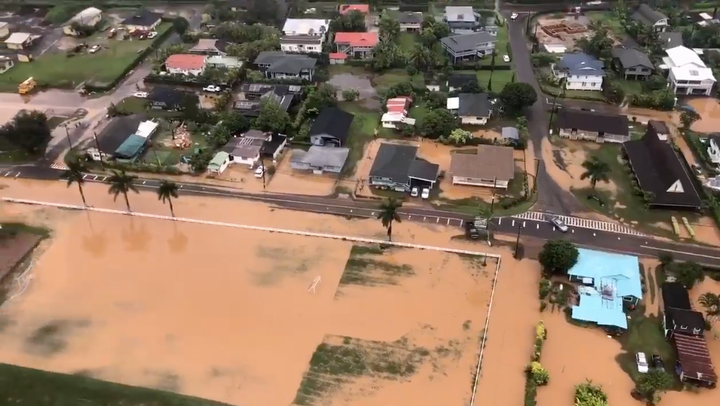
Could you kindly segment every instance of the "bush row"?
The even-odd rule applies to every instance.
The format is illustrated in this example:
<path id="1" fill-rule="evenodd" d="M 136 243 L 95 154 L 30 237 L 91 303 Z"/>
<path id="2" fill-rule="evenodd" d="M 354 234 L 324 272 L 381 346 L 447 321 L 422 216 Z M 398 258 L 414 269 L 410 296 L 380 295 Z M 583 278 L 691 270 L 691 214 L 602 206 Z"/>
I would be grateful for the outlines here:
<path id="1" fill-rule="evenodd" d="M 536 326 L 534 348 L 531 358 L 531 362 L 526 366 L 525 371 L 526 379 L 524 401 L 524 406 L 536 406 L 537 387 L 549 384 L 549 373 L 544 369 L 540 363 L 542 348 L 544 342 L 547 338 L 547 331 L 543 321 L 540 321 Z"/>

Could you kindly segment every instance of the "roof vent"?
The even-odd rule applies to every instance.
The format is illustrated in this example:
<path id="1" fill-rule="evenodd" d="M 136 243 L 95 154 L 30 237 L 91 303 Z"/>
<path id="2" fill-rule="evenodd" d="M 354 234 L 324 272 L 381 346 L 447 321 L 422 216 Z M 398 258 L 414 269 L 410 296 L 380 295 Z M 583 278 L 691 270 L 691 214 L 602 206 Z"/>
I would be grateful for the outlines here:
<path id="1" fill-rule="evenodd" d="M 701 334 L 702 329 L 696 328 L 693 329 L 693 334 L 697 335 Z"/>
<path id="2" fill-rule="evenodd" d="M 681 325 L 680 328 L 682 330 L 687 330 L 688 328 L 688 326 Z"/>

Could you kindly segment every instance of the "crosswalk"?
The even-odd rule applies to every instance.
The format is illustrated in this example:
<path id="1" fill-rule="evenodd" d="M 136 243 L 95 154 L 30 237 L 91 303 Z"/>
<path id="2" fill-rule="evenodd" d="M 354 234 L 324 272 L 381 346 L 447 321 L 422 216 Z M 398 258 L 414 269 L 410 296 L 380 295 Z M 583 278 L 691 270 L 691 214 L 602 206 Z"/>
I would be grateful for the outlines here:
<path id="1" fill-rule="evenodd" d="M 624 225 L 613 223 L 570 216 L 558 215 L 553 215 L 548 213 L 538 212 L 528 212 L 512 216 L 512 218 L 535 221 L 548 221 L 550 216 L 556 216 L 563 222 L 570 227 L 576 227 L 623 234 L 638 236 L 644 236 L 644 234 Z"/>
<path id="2" fill-rule="evenodd" d="M 51 168 L 59 170 L 67 170 L 70 169 L 66 166 L 61 164 L 53 163 L 51 166 Z"/>

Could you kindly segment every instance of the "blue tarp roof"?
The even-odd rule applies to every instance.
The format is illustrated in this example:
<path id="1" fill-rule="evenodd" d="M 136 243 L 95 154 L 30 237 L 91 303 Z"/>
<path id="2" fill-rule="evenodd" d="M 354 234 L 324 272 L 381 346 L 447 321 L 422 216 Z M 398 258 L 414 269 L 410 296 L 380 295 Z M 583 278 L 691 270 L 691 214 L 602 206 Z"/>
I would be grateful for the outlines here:
<path id="1" fill-rule="evenodd" d="M 138 135 L 133 134 L 124 141 L 118 148 L 115 152 L 116 156 L 123 159 L 132 159 L 139 153 L 146 143 L 147 139 Z"/>
<path id="2" fill-rule="evenodd" d="M 579 255 L 577 264 L 567 274 L 579 278 L 592 278 L 592 286 L 584 286 L 580 288 L 580 304 L 572 308 L 572 317 L 579 320 L 595 322 L 601 325 L 611 325 L 627 329 L 627 322 L 623 307 L 623 297 L 634 297 L 638 299 L 642 299 L 642 291 L 638 257 L 578 248 Z"/>

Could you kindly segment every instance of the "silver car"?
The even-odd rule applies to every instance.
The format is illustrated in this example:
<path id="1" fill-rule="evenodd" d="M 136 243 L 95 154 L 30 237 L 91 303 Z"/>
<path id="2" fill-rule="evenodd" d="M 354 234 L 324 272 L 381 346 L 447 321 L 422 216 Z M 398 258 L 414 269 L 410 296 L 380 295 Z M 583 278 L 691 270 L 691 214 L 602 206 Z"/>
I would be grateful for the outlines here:
<path id="1" fill-rule="evenodd" d="M 567 225 L 558 217 L 557 216 L 553 216 L 550 220 L 551 223 L 558 228 L 561 232 L 566 233 L 569 229 Z"/>

